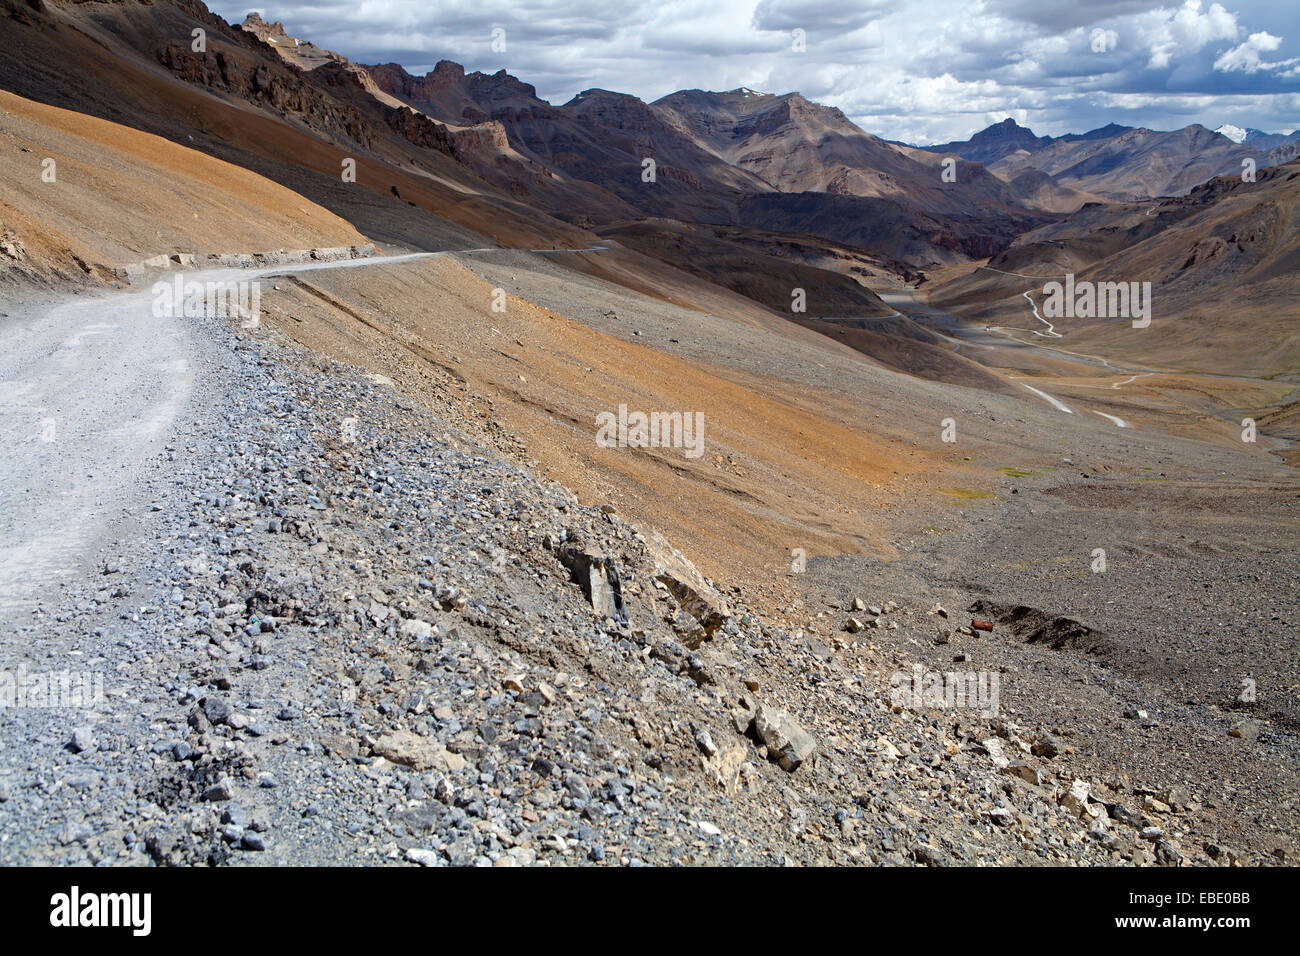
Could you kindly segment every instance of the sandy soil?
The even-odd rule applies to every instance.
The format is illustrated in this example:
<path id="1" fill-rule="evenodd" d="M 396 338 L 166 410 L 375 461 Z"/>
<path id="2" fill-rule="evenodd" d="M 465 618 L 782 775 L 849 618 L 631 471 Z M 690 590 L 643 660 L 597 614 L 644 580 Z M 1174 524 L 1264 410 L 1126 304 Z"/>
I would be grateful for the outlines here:
<path id="1" fill-rule="evenodd" d="M 368 241 L 350 223 L 259 175 L 146 133 L 0 92 L 0 224 L 12 231 L 25 248 L 25 259 L 5 264 L 41 277 L 64 273 L 69 255 L 81 260 L 83 272 L 108 280 L 114 268 L 172 252 L 246 252 L 351 245 Z M 42 180 L 45 159 L 54 160 L 53 183 Z"/>

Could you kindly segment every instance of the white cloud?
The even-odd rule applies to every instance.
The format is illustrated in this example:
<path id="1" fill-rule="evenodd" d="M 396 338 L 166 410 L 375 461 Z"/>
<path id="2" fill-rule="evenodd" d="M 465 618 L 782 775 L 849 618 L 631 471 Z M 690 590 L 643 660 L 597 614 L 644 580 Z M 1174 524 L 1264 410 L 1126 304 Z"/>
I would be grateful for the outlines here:
<path id="1" fill-rule="evenodd" d="M 1300 58 L 1290 58 L 1274 62 L 1266 62 L 1260 54 L 1278 50 L 1283 39 L 1263 31 L 1250 35 L 1246 41 L 1223 54 L 1214 62 L 1214 69 L 1223 72 L 1243 71 L 1252 74 L 1260 70 L 1276 70 L 1300 63 Z"/>
<path id="2" fill-rule="evenodd" d="M 1207 12 L 1201 12 L 1201 0 L 1187 0 L 1183 7 L 1172 13 L 1163 9 L 1137 17 L 1135 24 L 1140 40 L 1149 52 L 1148 68 L 1159 70 L 1167 68 L 1175 57 L 1197 52 L 1215 41 L 1236 39 L 1239 30 L 1235 14 L 1229 12 L 1220 3 L 1212 3 Z"/>
<path id="3" fill-rule="evenodd" d="M 444 57 L 489 74 L 504 67 L 556 104 L 591 86 L 626 92 L 651 100 L 682 88 L 792 90 L 842 109 L 872 132 L 888 138 L 932 142 L 964 138 L 987 123 L 987 116 L 1010 116 L 1043 134 L 1085 130 L 1112 121 L 1163 128 L 1199 121 L 1213 128 L 1226 121 L 1268 129 L 1295 126 L 1296 116 L 1286 107 L 1300 68 L 1300 36 L 1286 36 L 1292 0 L 1221 0 L 1178 4 L 1176 0 L 834 0 L 602 0 L 418 0 L 263 0 L 262 16 L 284 21 L 288 31 L 364 63 L 393 61 L 423 73 Z M 250 8 L 241 0 L 212 0 L 213 10 L 238 23 Z M 507 30 L 507 52 L 492 53 L 489 34 L 496 25 Z M 790 30 L 806 30 L 806 52 L 792 51 Z M 1189 115 L 1187 104 L 1192 96 L 1204 99 L 1204 113 Z M 1105 52 L 1094 51 L 1094 31 L 1105 37 Z"/>

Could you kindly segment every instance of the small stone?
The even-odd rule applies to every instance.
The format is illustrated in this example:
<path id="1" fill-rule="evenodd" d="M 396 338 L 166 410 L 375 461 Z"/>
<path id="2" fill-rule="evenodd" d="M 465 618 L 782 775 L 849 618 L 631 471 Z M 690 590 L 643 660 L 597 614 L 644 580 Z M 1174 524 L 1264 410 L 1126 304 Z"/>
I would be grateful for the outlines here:
<path id="1" fill-rule="evenodd" d="M 427 639 L 432 637 L 434 632 L 434 626 L 428 622 L 417 619 L 409 619 L 404 621 L 401 626 L 401 633 L 406 636 L 421 639 Z"/>
<path id="2" fill-rule="evenodd" d="M 415 734 L 409 731 L 397 731 L 380 737 L 373 747 L 376 754 L 396 763 L 420 770 L 458 771 L 464 769 L 467 763 L 463 756 L 449 751 L 438 741 Z"/>
<path id="3" fill-rule="evenodd" d="M 1165 865 L 1174 866 L 1178 865 L 1182 859 L 1182 854 L 1176 845 L 1166 839 L 1161 839 L 1156 842 L 1155 849 L 1155 854 L 1157 861 Z"/>
<path id="4" fill-rule="evenodd" d="M 92 728 L 88 726 L 82 726 L 74 729 L 67 746 L 74 753 L 82 753 L 93 749 L 96 744 Z"/>
<path id="5" fill-rule="evenodd" d="M 1036 739 L 1031 748 L 1031 753 L 1035 756 L 1050 759 L 1059 755 L 1061 751 L 1061 746 L 1058 740 L 1050 735 L 1042 735 Z"/>
<path id="6" fill-rule="evenodd" d="M 1041 783 L 1041 776 L 1038 770 L 1022 760 L 1013 760 L 1000 769 L 1003 774 L 1016 777 L 1026 782 L 1036 786 Z"/>
<path id="7" fill-rule="evenodd" d="M 1115 838 L 1110 831 L 1107 820 L 1104 816 L 1095 818 L 1089 826 L 1088 831 L 1089 837 L 1097 841 L 1108 845 L 1114 842 Z"/>
<path id="8" fill-rule="evenodd" d="M 231 780 L 227 777 L 223 777 L 217 783 L 210 786 L 203 791 L 202 798 L 205 801 L 224 801 L 232 799 L 234 795 L 234 786 Z"/>
<path id="9" fill-rule="evenodd" d="M 1090 791 L 1090 786 L 1087 782 L 1076 778 L 1067 792 L 1062 795 L 1059 802 L 1067 811 L 1077 816 L 1082 814 L 1089 799 Z"/>
<path id="10" fill-rule="evenodd" d="M 208 696 L 203 703 L 203 714 L 212 724 L 217 725 L 226 722 L 233 712 L 233 707 L 226 699 L 216 696 Z"/>
<path id="11" fill-rule="evenodd" d="M 1015 823 L 1015 815 L 1008 809 L 1004 807 L 996 807 L 987 812 L 991 821 L 996 825 L 1000 827 L 1008 827 Z"/>
<path id="12" fill-rule="evenodd" d="M 1150 795 L 1146 795 L 1143 800 L 1143 810 L 1147 812 L 1166 814 L 1171 812 L 1170 806 Z"/>
<path id="13" fill-rule="evenodd" d="M 943 864 L 944 860 L 942 852 L 936 847 L 926 844 L 921 844 L 914 848 L 912 852 L 913 858 L 918 862 L 928 866 L 939 866 Z"/>
<path id="14" fill-rule="evenodd" d="M 1239 721 L 1233 725 L 1229 730 L 1229 736 L 1241 739 L 1246 743 L 1250 744 L 1255 742 L 1260 731 L 1261 727 L 1258 721 L 1248 719 Z"/>

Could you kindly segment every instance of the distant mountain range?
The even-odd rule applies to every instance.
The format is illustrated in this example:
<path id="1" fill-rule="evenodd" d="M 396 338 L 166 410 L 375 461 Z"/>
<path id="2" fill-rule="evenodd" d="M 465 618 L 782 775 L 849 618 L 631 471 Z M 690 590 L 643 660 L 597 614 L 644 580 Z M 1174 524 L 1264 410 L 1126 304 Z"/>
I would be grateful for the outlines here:
<path id="1" fill-rule="evenodd" d="M 557 196 L 549 211 L 587 225 L 641 215 L 811 232 L 907 258 L 928 243 L 931 264 L 950 261 L 951 254 L 982 255 L 971 229 L 996 239 L 1004 233 L 989 217 L 1023 227 L 1042 213 L 1070 212 L 1091 201 L 1128 201 L 1183 194 L 1214 176 L 1240 172 L 1245 158 L 1264 168 L 1295 157 L 1300 133 L 1284 136 L 1231 128 L 1215 134 L 1198 125 L 1166 132 L 1111 125 L 1085 133 L 1042 137 L 1008 119 L 963 141 L 920 148 L 881 139 L 857 127 L 840 110 L 810 101 L 798 93 L 770 94 L 744 88 L 723 92 L 684 89 L 649 104 L 625 93 L 590 88 L 559 107 L 539 98 L 534 87 L 505 72 L 467 74 L 460 65 L 444 60 L 422 78 L 396 64 L 352 65 L 342 57 L 288 36 L 280 23 L 268 24 L 254 13 L 242 24 L 288 61 L 308 71 L 327 63 L 345 63 L 371 92 L 391 105 L 406 105 L 447 126 L 462 145 L 474 138 L 492 149 L 477 165 L 509 178 L 513 159 L 566 177 L 569 187 L 557 193 L 579 193 L 578 182 L 598 187 L 599 193 Z M 932 244 L 907 234 L 892 204 L 899 204 L 922 224 L 931 216 L 943 220 Z M 644 190 L 640 175 L 644 159 L 652 157 L 663 176 L 660 190 Z M 866 232 L 840 215 L 849 208 L 885 225 Z M 944 155 L 960 158 L 953 183 L 941 176 Z M 867 203 L 840 202 L 829 210 L 826 197 L 854 197 Z"/>
<path id="2" fill-rule="evenodd" d="M 1171 131 L 1157 131 L 1113 124 L 1082 134 L 1068 134 L 1060 137 L 1038 136 L 1009 118 L 974 134 L 969 140 L 924 147 L 928 152 L 954 155 L 986 165 L 993 173 L 1011 179 L 1027 170 L 1039 170 L 1059 186 L 1073 188 L 1119 202 L 1182 195 L 1212 177 L 1242 172 L 1242 160 L 1252 160 L 1259 169 L 1294 159 L 1300 146 L 1300 132 L 1282 135 L 1226 126 L 1213 132 L 1198 124 Z"/>
<path id="3" fill-rule="evenodd" d="M 1243 143 L 1261 150 L 1270 150 L 1280 146 L 1300 141 L 1300 129 L 1289 133 L 1269 133 L 1253 128 L 1242 128 L 1227 123 L 1216 128 L 1215 132 L 1237 143 Z"/>

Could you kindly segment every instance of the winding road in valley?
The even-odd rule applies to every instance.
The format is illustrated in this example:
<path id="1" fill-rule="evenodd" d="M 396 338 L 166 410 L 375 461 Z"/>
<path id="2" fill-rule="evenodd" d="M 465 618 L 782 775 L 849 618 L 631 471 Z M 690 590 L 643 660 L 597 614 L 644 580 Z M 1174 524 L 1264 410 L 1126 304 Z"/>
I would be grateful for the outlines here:
<path id="1" fill-rule="evenodd" d="M 1100 357 L 1083 355 L 1048 346 L 1028 343 L 1009 335 L 997 335 L 1001 327 L 988 326 L 981 329 L 964 325 L 960 317 L 918 300 L 913 292 L 887 292 L 879 294 L 882 300 L 898 309 L 907 308 L 910 317 L 926 328 L 958 346 L 963 344 L 996 349 L 1012 349 L 1056 360 L 1063 360 L 1090 367 L 1133 374 L 1125 382 L 1102 386 L 1084 386 L 1094 388 L 1116 388 L 1144 375 L 1155 374 L 1151 371 L 1117 367 Z M 1074 409 L 1061 400 L 1013 375 L 1009 377 L 1022 387 L 1050 404 L 1062 413 L 1073 414 Z M 1025 296 L 1038 320 L 1047 326 L 1047 332 L 1024 330 L 1045 338 L 1063 338 L 1052 325 L 1040 316 L 1031 296 L 1026 291 Z M 1088 409 L 1120 428 L 1131 428 L 1130 423 L 1117 416 Z M 1054 276 L 1023 276 L 1023 278 L 1059 278 Z"/>

